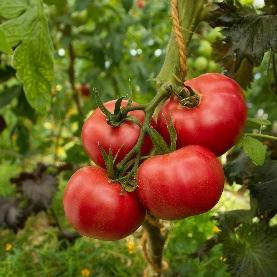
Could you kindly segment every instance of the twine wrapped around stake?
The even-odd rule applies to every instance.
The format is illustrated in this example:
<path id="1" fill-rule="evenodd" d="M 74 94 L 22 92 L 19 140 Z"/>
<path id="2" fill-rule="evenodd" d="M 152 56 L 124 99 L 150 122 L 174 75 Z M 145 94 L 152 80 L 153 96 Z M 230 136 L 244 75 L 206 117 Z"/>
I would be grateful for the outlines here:
<path id="1" fill-rule="evenodd" d="M 179 55 L 180 75 L 180 76 L 183 82 L 184 81 L 187 74 L 187 60 L 186 55 L 187 57 L 187 51 L 185 39 L 183 35 L 183 31 L 181 25 L 179 17 L 178 4 L 178 0 L 171 0 L 171 13 L 173 29 L 175 36 L 176 41 L 178 48 Z"/>

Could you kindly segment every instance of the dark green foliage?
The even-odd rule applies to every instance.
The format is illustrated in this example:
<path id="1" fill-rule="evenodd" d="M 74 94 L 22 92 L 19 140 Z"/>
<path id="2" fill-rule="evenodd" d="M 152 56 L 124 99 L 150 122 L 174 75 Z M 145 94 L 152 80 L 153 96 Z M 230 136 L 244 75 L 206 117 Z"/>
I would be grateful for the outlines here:
<path id="1" fill-rule="evenodd" d="M 269 181 L 265 181 L 254 184 L 250 186 L 250 190 L 252 197 L 253 197 L 257 200 L 258 204 L 258 208 L 260 213 L 270 215 L 271 217 L 277 213 L 277 178 L 274 179 Z"/>
<path id="2" fill-rule="evenodd" d="M 275 276 L 277 273 L 276 260 L 277 262 L 277 235 L 276 228 L 270 228 L 263 225 L 255 224 L 247 225 L 249 224 L 245 224 L 232 231 L 223 237 L 223 253 L 228 265 L 228 269 L 232 276 L 243 277 L 261 276 L 262 277 Z"/>
<path id="3" fill-rule="evenodd" d="M 8 88 L 7 87 L 3 89 L 3 91 L 0 95 L 0 108 L 1 108 L 5 106 L 10 103 L 13 99 L 14 98 L 18 97 L 21 91 L 21 87 L 16 85 Z"/>
<path id="4" fill-rule="evenodd" d="M 224 39 L 223 39 L 215 44 L 217 58 L 224 66 L 228 71 L 229 75 L 233 76 L 237 80 L 244 86 L 248 86 L 253 76 L 253 66 L 257 66 L 261 64 L 263 58 L 265 53 L 270 50 L 277 52 L 277 43 L 276 39 L 277 33 L 277 13 L 272 10 L 259 13 L 252 7 L 240 4 L 239 1 L 226 0 L 221 3 L 218 3 L 218 7 L 211 15 L 209 22 L 213 27 L 219 26 L 223 28 Z M 271 4 L 269 0 L 266 4 L 268 9 L 271 9 Z"/>
<path id="5" fill-rule="evenodd" d="M 79 144 L 75 144 L 70 148 L 68 149 L 66 153 L 66 157 L 65 161 L 69 163 L 73 163 L 78 164 L 86 163 L 88 160 L 88 158 L 84 151 L 82 146 Z"/>

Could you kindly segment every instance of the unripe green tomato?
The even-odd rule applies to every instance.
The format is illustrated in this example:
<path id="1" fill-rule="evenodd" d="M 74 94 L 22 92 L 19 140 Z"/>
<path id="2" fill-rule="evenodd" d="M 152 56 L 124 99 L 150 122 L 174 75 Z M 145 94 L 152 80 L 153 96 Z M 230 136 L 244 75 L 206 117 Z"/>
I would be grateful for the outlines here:
<path id="1" fill-rule="evenodd" d="M 195 60 L 194 67 L 198 70 L 203 71 L 207 68 L 208 64 L 208 60 L 204 57 L 201 56 L 199 57 Z"/>
<path id="2" fill-rule="evenodd" d="M 201 40 L 200 43 L 200 45 L 198 49 L 198 54 L 206 57 L 210 57 L 212 53 L 213 50 L 211 45 L 209 41 L 205 40 Z"/>
<path id="3" fill-rule="evenodd" d="M 220 28 L 217 28 L 217 27 L 213 29 L 206 35 L 206 39 L 211 43 L 212 43 L 221 38 L 222 38 L 222 34 L 220 32 Z"/>
<path id="4" fill-rule="evenodd" d="M 218 68 L 218 66 L 216 62 L 212 60 L 211 59 L 208 63 L 208 70 L 206 71 L 211 72 L 215 72 Z"/>

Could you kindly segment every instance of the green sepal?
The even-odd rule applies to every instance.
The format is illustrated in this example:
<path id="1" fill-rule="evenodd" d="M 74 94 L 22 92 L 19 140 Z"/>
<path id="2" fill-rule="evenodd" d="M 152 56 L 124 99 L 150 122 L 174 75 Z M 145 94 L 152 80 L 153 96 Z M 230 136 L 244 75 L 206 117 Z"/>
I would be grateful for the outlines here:
<path id="1" fill-rule="evenodd" d="M 95 89 L 93 90 L 94 94 L 96 103 L 99 108 L 107 118 L 108 119 L 112 117 L 112 113 L 108 111 L 106 107 L 104 105 L 101 99 L 97 90 Z"/>
<path id="2" fill-rule="evenodd" d="M 122 96 L 124 97 L 120 97 L 118 100 L 117 98 L 114 109 L 114 115 L 117 115 L 121 113 L 121 108 L 122 100 L 126 97 Z"/>
<path id="3" fill-rule="evenodd" d="M 104 148 L 99 144 L 99 148 L 101 152 L 101 154 L 105 163 L 106 169 L 108 173 L 109 178 L 112 179 L 113 179 L 115 174 L 114 171 L 114 160 L 112 150 L 113 149 L 109 148 L 109 153 L 107 154 Z"/>
<path id="4" fill-rule="evenodd" d="M 155 148 L 155 152 L 156 154 L 160 154 L 169 153 L 170 151 L 170 149 L 167 144 L 163 138 L 155 129 L 150 127 L 147 131 L 150 136 Z"/>
<path id="5" fill-rule="evenodd" d="M 125 182 L 123 182 L 121 183 L 123 190 L 124 188 L 124 191 L 128 192 L 132 192 L 136 190 L 137 186 L 137 183 L 135 179 L 132 179 Z"/>
<path id="6" fill-rule="evenodd" d="M 173 123 L 171 116 L 169 119 L 169 123 L 167 123 L 167 127 L 170 137 L 170 151 L 175 151 L 176 149 L 177 139 L 177 135 L 176 130 Z"/>

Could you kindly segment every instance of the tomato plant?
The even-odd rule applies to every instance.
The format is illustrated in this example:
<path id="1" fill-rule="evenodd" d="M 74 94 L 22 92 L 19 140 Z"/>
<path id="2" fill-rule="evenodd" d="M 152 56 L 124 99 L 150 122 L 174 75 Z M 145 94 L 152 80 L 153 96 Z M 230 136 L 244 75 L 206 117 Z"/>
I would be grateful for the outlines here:
<path id="1" fill-rule="evenodd" d="M 139 201 L 135 192 L 129 193 L 121 191 L 121 186 L 117 183 L 111 183 L 104 169 L 91 166 L 79 169 L 69 180 L 64 196 L 64 208 L 65 214 L 68 220 L 77 231 L 82 235 L 104 240 L 118 240 L 134 232 L 141 224 L 145 215 L 145 211 Z"/>
<path id="2" fill-rule="evenodd" d="M 139 168 L 137 176 L 138 186 L 138 192 L 143 205 L 154 215 L 159 218 L 170 220 L 176 219 L 180 219 L 205 212 L 209 210 L 216 204 L 220 197 L 223 189 L 224 181 L 224 176 L 222 167 L 214 154 L 203 147 L 191 145 L 176 151 L 168 154 L 155 156 L 143 162 Z"/>
<path id="3" fill-rule="evenodd" d="M 193 90 L 200 98 L 199 104 L 192 108 L 184 107 L 180 102 L 177 97 L 171 97 L 162 107 L 159 113 L 157 123 L 158 129 L 167 141 L 169 141 L 169 136 L 167 126 L 167 121 L 171 118 L 177 133 L 177 147 L 179 148 L 191 144 L 195 144 L 205 146 L 217 155 L 221 155 L 229 149 L 235 144 L 242 132 L 245 124 L 247 114 L 246 105 L 242 91 L 239 85 L 233 80 L 223 75 L 215 73 L 207 73 L 185 82 L 185 86 Z"/>
<path id="4" fill-rule="evenodd" d="M 125 156 L 135 145 L 138 139 L 140 132 L 140 126 L 132 121 L 126 120 L 120 125 L 115 127 L 109 124 L 106 117 L 98 107 L 85 122 L 82 129 L 82 139 L 83 145 L 90 158 L 96 163 L 104 168 L 105 164 L 101 151 L 101 146 L 109 154 L 110 148 L 114 157 L 116 156 L 116 162 L 121 161 Z M 144 111 L 137 110 L 128 112 L 128 115 L 133 117 L 137 120 L 139 124 L 143 123 L 145 115 Z M 152 144 L 149 137 L 145 137 L 144 143 L 142 149 L 142 153 L 146 154 L 150 151 Z M 111 113 L 115 108 L 115 101 L 111 101 L 104 104 L 104 105 Z M 122 100 L 121 108 L 127 105 L 128 101 Z M 134 101 L 133 106 L 137 105 Z"/>
<path id="5" fill-rule="evenodd" d="M 38 247 L 37 240 L 32 240 L 37 251 L 41 248 L 53 254 L 62 245 L 72 249 L 77 269 L 70 265 L 67 273 L 59 262 L 52 263 L 61 269 L 57 273 L 39 260 L 42 270 L 29 268 L 30 272 L 23 272 L 22 266 L 14 266 L 11 274 L 10 260 L 20 260 L 22 247 L 5 247 L 6 270 L 1 262 L 0 275 L 16 276 L 49 273 L 53 275 L 90 275 L 79 271 L 88 262 L 97 276 L 132 275 L 144 266 L 141 259 L 126 257 L 127 252 L 134 254 L 136 246 L 126 248 L 125 243 L 141 241 L 147 266 L 143 276 L 179 275 L 185 272 L 189 275 L 225 276 L 225 270 L 236 276 L 276 276 L 276 193 L 276 150 L 275 123 L 269 121 L 276 118 L 276 89 L 277 85 L 276 62 L 276 0 L 264 1 L 262 10 L 240 5 L 249 1 L 211 1 L 197 0 L 152 1 L 150 6 L 145 0 L 101 1 L 16 0 L 0 3 L 0 136 L 1 153 L 0 200 L 0 226 L 17 231 L 28 225 L 36 231 L 33 219 L 44 217 L 39 227 L 51 226 L 53 231 L 42 230 L 52 237 L 57 234 L 57 246 Z M 180 251 L 180 243 L 170 239 L 169 244 L 177 246 L 167 248 L 168 268 L 163 258 L 163 250 L 170 225 L 158 219 L 180 219 L 209 211 L 217 201 L 222 191 L 224 178 L 220 164 L 214 154 L 220 155 L 227 150 L 225 169 L 227 191 L 224 198 L 243 199 L 243 207 L 234 205 L 238 210 L 223 212 L 220 208 L 211 212 L 215 220 L 206 225 L 205 237 L 198 232 L 202 216 L 189 219 L 181 223 L 187 228 L 178 231 L 188 246 Z M 141 223 L 143 228 L 134 236 L 113 245 L 109 254 L 117 259 L 99 261 L 110 244 L 92 241 L 86 245 L 87 239 L 75 240 L 80 234 L 106 240 L 117 240 L 133 232 Z M 61 209 L 63 185 L 76 168 L 81 168 L 70 179 L 64 198 L 64 206 L 68 220 L 79 233 L 67 229 L 63 220 L 59 220 L 64 214 Z M 85 150 L 98 166 L 86 167 L 89 158 L 84 154 L 79 136 L 85 118 L 82 137 Z M 94 95 L 88 98 L 90 87 L 92 92 L 99 91 L 104 100 L 118 99 L 104 104 Z M 245 90 L 250 116 L 245 125 L 246 107 L 242 91 L 236 82 Z M 194 260 L 185 259 L 185 264 L 180 262 L 184 255 L 206 261 L 199 266 Z M 210 257 L 204 257 L 217 243 L 223 246 L 216 249 L 218 256 L 212 251 Z M 132 99 L 122 101 L 124 94 L 132 89 Z M 215 260 L 216 273 L 205 265 Z M 198 76 L 203 73 L 219 71 L 235 80 L 214 73 Z M 153 115 L 158 115 L 159 128 L 154 127 Z M 196 272 L 191 272 L 189 264 L 194 264 Z M 6 237 L 3 245 L 14 240 Z M 93 115 L 88 113 L 98 105 Z M 142 104 L 131 103 L 133 99 Z M 118 262 L 126 258 L 127 263 Z M 167 48 L 164 42 L 169 38 Z M 181 227 L 179 222 L 173 228 Z M 33 252 L 27 241 L 27 248 Z M 68 259 L 61 255 L 63 262 Z"/>

